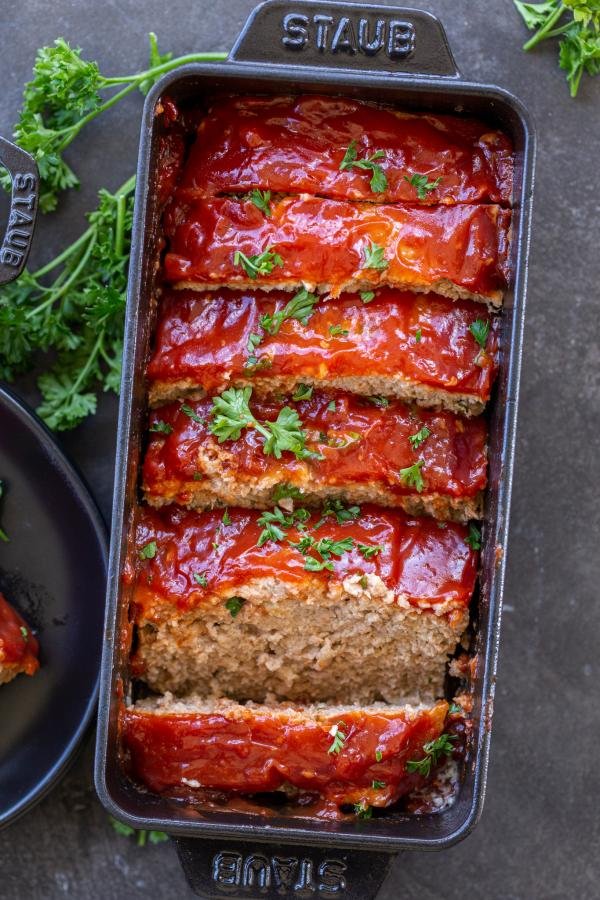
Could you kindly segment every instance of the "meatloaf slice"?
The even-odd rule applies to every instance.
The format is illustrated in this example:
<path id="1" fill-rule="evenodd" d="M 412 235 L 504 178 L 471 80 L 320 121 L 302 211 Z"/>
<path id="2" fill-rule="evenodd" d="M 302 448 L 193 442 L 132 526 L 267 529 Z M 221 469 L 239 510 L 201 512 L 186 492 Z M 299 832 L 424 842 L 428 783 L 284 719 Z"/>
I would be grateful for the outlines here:
<path id="1" fill-rule="evenodd" d="M 464 521 L 481 516 L 482 492 L 486 482 L 486 423 L 480 418 L 465 419 L 448 412 L 433 412 L 409 407 L 397 400 L 383 408 L 350 393 L 316 392 L 307 400 L 252 401 L 250 387 L 237 391 L 231 388 L 218 399 L 169 404 L 150 414 L 150 439 L 143 467 L 143 485 L 147 501 L 156 506 L 174 502 L 184 506 L 204 508 L 222 504 L 268 508 L 281 483 L 292 485 L 308 505 L 335 498 L 399 507 L 412 514 L 428 513 L 438 518 Z"/>
<path id="2" fill-rule="evenodd" d="M 346 810 L 368 818 L 373 807 L 385 807 L 434 778 L 438 765 L 461 752 L 456 715 L 448 715 L 448 704 L 443 700 L 432 706 L 343 705 L 332 707 L 321 704 L 308 706 L 239 704 L 226 700 L 207 700 L 193 695 L 178 701 L 168 694 L 163 697 L 140 701 L 135 706 L 123 707 L 120 714 L 120 733 L 125 760 L 131 777 L 156 793 L 195 801 L 207 800 L 218 791 L 221 804 L 225 797 L 282 791 L 289 799 L 302 801 L 307 815 L 314 815 L 314 804 L 330 817 Z"/>
<path id="3" fill-rule="evenodd" d="M 221 98 L 202 120 L 179 186 L 191 196 L 207 196 L 260 189 L 286 193 L 308 193 L 337 199 L 436 204 L 487 202 L 511 205 L 513 166 L 513 151 L 509 137 L 479 120 L 451 115 L 418 114 L 389 109 L 347 98 L 306 95 L 273 97 L 253 96 Z M 356 161 L 375 159 L 386 180 L 372 186 L 373 170 L 342 162 L 354 146 Z M 417 191 L 414 175 L 425 175 L 426 188 Z"/>
<path id="4" fill-rule="evenodd" d="M 335 302 L 325 303 L 303 290 L 291 298 L 287 292 L 236 292 L 224 289 L 213 292 L 169 291 L 161 301 L 153 355 L 147 370 L 151 405 L 185 396 L 201 397 L 231 387 L 254 386 L 255 395 L 291 394 L 308 386 L 346 390 L 374 397 L 374 402 L 384 403 L 381 398 L 400 398 L 433 408 L 444 408 L 467 414 L 480 414 L 489 398 L 498 363 L 499 318 L 486 316 L 480 305 L 467 301 L 452 301 L 440 296 L 383 288 L 374 295 L 345 294 Z M 483 327 L 483 349 L 471 331 Z"/>
<path id="5" fill-rule="evenodd" d="M 174 508 L 159 510 L 140 508 L 126 579 L 133 584 L 132 607 L 138 635 L 132 671 L 156 691 L 193 692 L 262 702 L 270 696 L 297 701 L 348 699 L 360 702 L 434 699 L 442 694 L 446 664 L 468 622 L 468 608 L 476 580 L 477 554 L 468 544 L 466 526 L 451 523 L 442 529 L 431 518 L 409 519 L 404 514 L 371 507 L 348 508 L 338 504 L 313 513 L 301 507 L 276 508 L 265 515 L 252 510 L 235 509 L 200 513 Z"/>
<path id="6" fill-rule="evenodd" d="M 275 201 L 267 216 L 250 200 L 225 198 L 192 201 L 176 200 L 165 213 L 164 226 L 170 245 L 164 264 L 165 278 L 177 286 L 199 290 L 223 287 L 297 290 L 301 288 L 337 296 L 344 291 L 367 291 L 382 285 L 438 293 L 455 298 L 470 298 L 500 308 L 507 283 L 510 211 L 493 205 L 415 207 L 406 204 L 386 205 L 330 200 L 304 196 Z"/>
<path id="7" fill-rule="evenodd" d="M 38 643 L 24 619 L 6 600 L 0 593 L 0 685 L 8 682 L 21 673 L 32 675 L 39 669 L 38 655 L 39 649 Z"/>

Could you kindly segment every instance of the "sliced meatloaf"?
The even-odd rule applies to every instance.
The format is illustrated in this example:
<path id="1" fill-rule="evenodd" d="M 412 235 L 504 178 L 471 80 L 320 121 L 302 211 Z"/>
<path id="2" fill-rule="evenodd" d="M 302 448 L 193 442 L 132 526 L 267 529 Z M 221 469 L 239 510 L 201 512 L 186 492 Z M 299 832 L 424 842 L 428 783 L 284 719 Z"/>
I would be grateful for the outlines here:
<path id="1" fill-rule="evenodd" d="M 456 716 L 448 714 L 448 703 L 441 701 L 432 706 L 342 705 L 333 707 L 322 704 L 308 706 L 239 704 L 226 700 L 207 700 L 194 696 L 177 701 L 168 694 L 161 698 L 139 701 L 135 706 L 123 707 L 120 714 L 120 736 L 129 775 L 155 793 L 201 801 L 216 794 L 223 803 L 223 796 L 283 791 L 291 800 L 300 800 L 310 816 L 316 803 L 325 814 L 338 814 L 340 808 L 368 818 L 372 807 L 385 807 L 433 778 L 437 766 L 461 751 Z"/>
<path id="2" fill-rule="evenodd" d="M 39 646 L 37 641 L 23 617 L 8 603 L 2 594 L 0 594 L 0 685 L 9 682 L 19 674 L 33 675 L 39 668 L 38 654 Z"/>
<path id="3" fill-rule="evenodd" d="M 494 205 L 422 206 L 357 203 L 304 196 L 273 201 L 268 216 L 249 199 L 218 198 L 192 201 L 176 200 L 165 214 L 165 233 L 170 243 L 164 266 L 166 280 L 180 287 L 203 289 L 219 287 L 305 289 L 337 296 L 345 290 L 366 291 L 381 286 L 436 292 L 455 298 L 471 298 L 499 308 L 507 281 L 510 211 Z"/>
<path id="4" fill-rule="evenodd" d="M 180 185 L 191 196 L 200 197 L 259 189 L 285 193 L 309 193 L 337 199 L 436 204 L 484 202 L 511 205 L 513 170 L 513 151 L 509 137 L 479 120 L 449 115 L 418 114 L 383 108 L 349 98 L 308 95 L 291 97 L 239 96 L 220 98 L 201 122 Z M 417 191 L 414 175 L 424 175 L 427 187 Z M 369 160 L 376 163 L 384 177 L 374 180 Z"/>
<path id="5" fill-rule="evenodd" d="M 237 292 L 223 289 L 208 293 L 169 291 L 161 301 L 152 357 L 147 370 L 150 400 L 153 405 L 184 396 L 200 397 L 232 387 L 253 385 L 255 397 L 306 390 L 306 386 L 340 389 L 374 396 L 374 402 L 385 403 L 381 398 L 400 398 L 433 408 L 444 408 L 467 414 L 479 414 L 489 398 L 498 363 L 499 318 L 491 317 L 470 301 L 452 301 L 439 296 L 382 288 L 375 294 L 346 294 L 334 302 L 324 303 L 303 289 L 291 298 L 287 292 Z M 479 343 L 473 335 L 483 328 Z"/>
<path id="6" fill-rule="evenodd" d="M 137 632 L 134 672 L 156 691 L 188 692 L 262 701 L 273 695 L 279 699 L 371 702 L 375 700 L 433 700 L 442 694 L 446 664 L 468 622 L 468 608 L 476 579 L 477 553 L 468 545 L 466 526 L 450 523 L 443 528 L 430 518 L 411 519 L 398 512 L 331 504 L 313 513 L 287 499 L 266 514 L 244 509 L 216 510 L 201 513 L 171 507 L 160 511 L 140 508 L 127 574 Z"/>
<path id="7" fill-rule="evenodd" d="M 231 388 L 218 398 L 168 404 L 150 415 L 150 437 L 143 468 L 143 487 L 147 501 L 156 506 L 174 502 L 184 506 L 205 508 L 221 504 L 263 508 L 270 505 L 282 482 L 293 487 L 308 505 L 335 498 L 399 507 L 412 514 L 428 513 L 442 519 L 466 520 L 481 517 L 482 492 L 486 482 L 486 423 L 480 418 L 465 419 L 448 412 L 435 412 L 409 407 L 397 400 L 383 408 L 352 394 L 316 391 L 308 400 L 251 401 L 251 388 L 237 391 Z"/>

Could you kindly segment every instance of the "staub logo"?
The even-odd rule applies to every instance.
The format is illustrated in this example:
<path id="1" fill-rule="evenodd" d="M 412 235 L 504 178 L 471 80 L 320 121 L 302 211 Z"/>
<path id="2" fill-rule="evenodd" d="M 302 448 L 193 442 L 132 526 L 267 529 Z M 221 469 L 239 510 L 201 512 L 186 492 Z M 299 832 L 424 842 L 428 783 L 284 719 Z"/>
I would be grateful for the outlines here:
<path id="1" fill-rule="evenodd" d="M 313 897 L 317 891 L 323 896 L 340 896 L 345 890 L 347 885 L 345 876 L 346 866 L 344 862 L 334 859 L 326 859 L 317 865 L 312 859 L 307 858 L 268 856 L 256 853 L 245 856 L 237 852 L 223 851 L 215 855 L 212 862 L 212 877 L 215 884 L 225 893 L 238 889 L 262 893 L 273 891 L 278 894 L 303 898 Z"/>
<path id="2" fill-rule="evenodd" d="M 322 14 L 307 15 L 298 13 L 289 13 L 284 16 L 282 23 L 283 32 L 282 43 L 288 49 L 301 50 L 312 44 L 322 53 L 329 52 L 336 54 L 345 53 L 351 55 L 358 53 L 373 57 L 383 50 L 391 60 L 405 59 L 413 53 L 415 45 L 415 30 L 412 22 L 380 16 L 335 16 Z"/>

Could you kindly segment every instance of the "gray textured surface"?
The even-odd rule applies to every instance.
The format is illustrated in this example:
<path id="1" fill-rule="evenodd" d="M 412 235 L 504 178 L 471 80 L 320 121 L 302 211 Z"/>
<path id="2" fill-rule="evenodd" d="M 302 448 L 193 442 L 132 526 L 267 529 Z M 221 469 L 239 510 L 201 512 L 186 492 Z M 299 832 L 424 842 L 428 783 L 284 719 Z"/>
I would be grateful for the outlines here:
<path id="1" fill-rule="evenodd" d="M 526 57 L 519 49 L 525 32 L 509 1 L 428 0 L 427 7 L 443 19 L 461 71 L 476 80 L 495 82 L 519 94 L 533 113 L 539 129 L 538 173 L 508 578 L 488 791 L 483 820 L 468 841 L 441 854 L 404 854 L 397 861 L 381 898 L 460 898 L 466 893 L 489 900 L 593 898 L 599 897 L 598 750 L 600 707 L 597 701 L 600 563 L 598 549 L 600 460 L 598 430 L 600 419 L 600 346 L 598 340 L 598 286 L 600 282 L 598 174 L 600 83 L 583 83 L 580 99 L 571 102 L 553 48 Z M 94 794 L 91 780 L 92 736 L 70 773 L 43 803 L 0 836 L 0 896 L 5 899 L 189 897 L 174 851 L 166 845 L 141 849 L 114 834 Z M 163 47 L 178 54 L 197 49 L 228 49 L 255 0 L 216 0 L 209 2 L 111 0 L 97 5 L 87 0 L 24 0 L 3 18 L 0 39 L 2 83 L 0 132 L 8 137 L 36 48 L 61 34 L 84 49 L 109 74 L 121 74 L 145 64 L 145 32 L 155 29 Z M 40 260 L 80 232 L 82 211 L 92 206 L 97 185 L 118 186 L 134 170 L 141 100 L 132 97 L 82 134 L 70 155 L 85 187 L 63 204 L 60 213 L 40 226 L 34 251 Z M 116 401 L 105 397 L 96 418 L 62 440 L 91 481 L 105 514 L 109 515 Z M 32 397 L 27 383 L 19 384 L 20 393 Z"/>

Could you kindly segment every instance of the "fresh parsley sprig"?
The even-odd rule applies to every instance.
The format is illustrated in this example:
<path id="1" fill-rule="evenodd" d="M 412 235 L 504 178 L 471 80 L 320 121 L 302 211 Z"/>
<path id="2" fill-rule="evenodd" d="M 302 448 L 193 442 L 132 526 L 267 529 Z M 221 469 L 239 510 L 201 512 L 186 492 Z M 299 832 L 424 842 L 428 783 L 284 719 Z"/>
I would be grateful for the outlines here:
<path id="1" fill-rule="evenodd" d="M 354 167 L 371 172 L 370 186 L 373 193 L 383 193 L 387 188 L 388 184 L 386 175 L 382 167 L 376 160 L 384 159 L 386 155 L 384 151 L 380 150 L 376 151 L 368 158 L 358 159 L 357 142 L 353 139 L 345 152 L 345 154 L 339 166 L 340 171 L 348 170 Z"/>
<path id="2" fill-rule="evenodd" d="M 288 319 L 295 319 L 305 326 L 309 320 L 319 299 L 318 295 L 312 294 L 302 287 L 282 309 L 272 314 L 263 315 L 260 320 L 260 325 L 269 335 L 273 336 L 278 333 L 283 323 Z"/>
<path id="3" fill-rule="evenodd" d="M 270 204 L 271 196 L 271 191 L 264 191 L 257 189 L 253 189 L 248 196 L 251 202 L 268 217 L 271 216 L 271 208 Z"/>
<path id="4" fill-rule="evenodd" d="M 21 111 L 13 132 L 16 143 L 35 157 L 40 173 L 40 210 L 45 213 L 55 210 L 61 191 L 79 186 L 79 178 L 63 158 L 63 153 L 86 125 L 135 90 L 141 90 L 144 95 L 163 74 L 183 64 L 190 62 L 225 59 L 226 53 L 196 53 L 172 59 L 171 54 L 159 55 L 156 35 L 150 33 L 150 64 L 147 69 L 136 74 L 108 78 L 101 74 L 98 64 L 81 58 L 81 49 L 72 49 L 64 38 L 58 38 L 52 46 L 41 47 L 37 54 L 33 70 L 33 77 L 25 86 Z M 5 172 L 1 182 L 7 189 L 10 185 L 10 180 Z M 121 89 L 104 100 L 102 94 L 117 88 Z"/>
<path id="5" fill-rule="evenodd" d="M 247 274 L 251 279 L 255 279 L 262 275 L 269 275 L 275 267 L 283 267 L 284 263 L 282 257 L 274 251 L 272 247 L 268 247 L 266 250 L 258 254 L 248 256 L 238 249 L 234 254 L 234 266 L 241 265 Z"/>
<path id="6" fill-rule="evenodd" d="M 452 741 L 457 740 L 456 735 L 453 735 L 444 733 L 434 740 L 423 745 L 423 751 L 426 755 L 419 761 L 410 760 L 406 762 L 406 771 L 410 773 L 416 772 L 426 777 L 430 774 L 432 766 L 438 763 L 442 755 L 451 756 L 454 751 Z"/>
<path id="7" fill-rule="evenodd" d="M 257 543 L 259 547 L 263 546 L 267 541 L 279 542 L 285 539 L 287 530 L 294 525 L 301 527 L 310 517 L 310 513 L 304 508 L 299 508 L 286 515 L 282 509 L 276 506 L 272 512 L 266 511 L 258 518 L 257 524 L 264 526 L 262 531 L 259 536 Z"/>
<path id="8" fill-rule="evenodd" d="M 316 454 L 305 447 L 306 435 L 302 428 L 302 424 L 296 411 L 287 406 L 282 408 L 274 422 L 260 422 L 250 410 L 249 403 L 252 392 L 251 386 L 241 389 L 229 388 L 220 395 L 212 398 L 210 430 L 217 438 L 219 443 L 229 440 L 239 440 L 243 428 L 253 427 L 264 437 L 263 448 L 264 455 L 272 455 L 279 460 L 283 452 L 289 451 L 299 459 L 314 458 Z"/>
<path id="9" fill-rule="evenodd" d="M 424 460 L 420 459 L 414 465 L 400 469 L 400 480 L 408 487 L 414 487 L 419 494 L 423 491 L 425 484 L 421 471 L 421 469 L 424 464 Z"/>
<path id="10" fill-rule="evenodd" d="M 388 267 L 389 261 L 384 256 L 385 248 L 374 242 L 369 242 L 368 246 L 363 247 L 363 259 L 361 268 L 368 269 L 384 270 Z"/>
<path id="11" fill-rule="evenodd" d="M 415 173 L 409 178 L 408 176 L 404 176 L 404 180 L 416 189 L 417 196 L 419 200 L 426 200 L 429 193 L 436 189 L 442 180 L 441 176 L 430 182 L 427 175 Z"/>
<path id="12" fill-rule="evenodd" d="M 523 46 L 524 51 L 529 51 L 544 41 L 556 37 L 560 38 L 559 45 L 559 66 L 565 71 L 572 98 L 577 95 L 583 73 L 593 76 L 600 74 L 600 7 L 597 0 L 547 0 L 547 2 L 529 3 L 513 0 L 515 6 L 529 29 L 537 29 L 534 34 Z"/>

